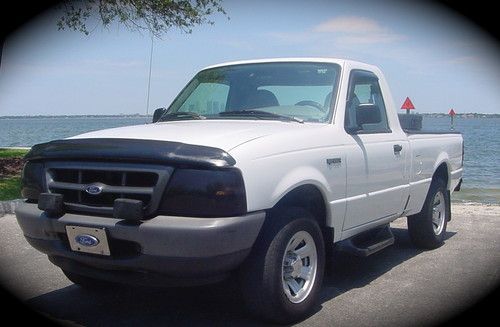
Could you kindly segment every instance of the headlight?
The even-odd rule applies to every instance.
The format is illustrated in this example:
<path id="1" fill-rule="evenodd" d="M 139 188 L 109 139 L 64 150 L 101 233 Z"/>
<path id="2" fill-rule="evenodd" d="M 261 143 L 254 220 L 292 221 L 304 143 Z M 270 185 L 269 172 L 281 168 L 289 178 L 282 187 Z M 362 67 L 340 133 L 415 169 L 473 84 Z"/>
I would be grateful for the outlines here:
<path id="1" fill-rule="evenodd" d="M 174 171 L 168 184 L 160 206 L 160 214 L 182 216 L 207 217 L 227 217 L 241 215 L 246 213 L 246 198 L 243 180 L 240 171 L 236 169 L 210 170 L 178 169 Z"/>
<path id="2" fill-rule="evenodd" d="M 21 193 L 23 197 L 29 200 L 38 200 L 39 194 L 43 192 L 44 187 L 43 176 L 43 164 L 39 163 L 27 162 L 23 168 L 21 179 L 22 186 Z"/>

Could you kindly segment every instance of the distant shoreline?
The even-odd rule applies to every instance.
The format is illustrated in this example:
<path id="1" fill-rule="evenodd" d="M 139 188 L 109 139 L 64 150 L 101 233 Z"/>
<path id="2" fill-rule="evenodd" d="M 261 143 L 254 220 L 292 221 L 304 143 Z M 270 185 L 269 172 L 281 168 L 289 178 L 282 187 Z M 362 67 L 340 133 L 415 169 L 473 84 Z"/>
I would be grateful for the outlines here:
<path id="1" fill-rule="evenodd" d="M 140 114 L 128 114 L 106 115 L 41 115 L 16 115 L 0 116 L 0 119 L 20 119 L 61 118 L 151 118 L 153 114 Z M 500 114 L 480 113 L 457 113 L 455 117 L 458 118 L 500 118 Z M 425 117 L 440 118 L 449 117 L 449 115 L 444 113 L 415 113 Z"/>
<path id="2" fill-rule="evenodd" d="M 500 114 L 495 114 L 475 113 L 458 113 L 454 116 L 457 118 L 500 118 Z M 449 117 L 449 115 L 444 113 L 419 113 L 419 115 L 421 115 L 425 117 L 440 118 Z"/>

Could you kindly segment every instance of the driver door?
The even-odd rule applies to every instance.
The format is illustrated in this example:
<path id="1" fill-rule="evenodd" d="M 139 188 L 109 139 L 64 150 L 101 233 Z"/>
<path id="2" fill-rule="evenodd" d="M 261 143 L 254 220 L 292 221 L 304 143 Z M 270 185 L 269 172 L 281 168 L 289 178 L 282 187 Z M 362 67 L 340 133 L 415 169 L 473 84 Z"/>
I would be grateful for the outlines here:
<path id="1" fill-rule="evenodd" d="M 404 134 L 392 131 L 388 123 L 386 109 L 378 80 L 375 74 L 365 71 L 352 71 L 350 79 L 349 93 L 346 110 L 345 128 L 351 138 L 347 153 L 347 196 L 346 216 L 343 231 L 396 215 L 401 212 L 406 185 L 404 177 L 405 157 L 408 147 L 408 143 Z"/>

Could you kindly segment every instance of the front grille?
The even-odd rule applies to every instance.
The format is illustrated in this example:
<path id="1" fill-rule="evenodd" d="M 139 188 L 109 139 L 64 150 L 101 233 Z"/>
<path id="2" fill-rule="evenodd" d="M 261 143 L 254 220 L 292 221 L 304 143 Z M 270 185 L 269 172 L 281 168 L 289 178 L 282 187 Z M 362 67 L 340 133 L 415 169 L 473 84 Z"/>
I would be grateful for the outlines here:
<path id="1" fill-rule="evenodd" d="M 48 192 L 62 194 L 64 203 L 67 211 L 73 211 L 112 215 L 114 202 L 117 199 L 132 199 L 142 201 L 145 216 L 153 214 L 156 210 L 166 185 L 173 169 L 168 167 L 153 165 L 98 163 L 51 162 L 46 164 L 46 175 Z"/>

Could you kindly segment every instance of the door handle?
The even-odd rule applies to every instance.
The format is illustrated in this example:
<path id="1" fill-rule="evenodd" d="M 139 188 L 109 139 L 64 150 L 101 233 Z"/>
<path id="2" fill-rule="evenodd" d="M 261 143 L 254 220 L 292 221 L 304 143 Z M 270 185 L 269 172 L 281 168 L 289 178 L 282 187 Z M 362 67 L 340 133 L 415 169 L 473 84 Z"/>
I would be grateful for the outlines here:
<path id="1" fill-rule="evenodd" d="M 393 146 L 394 152 L 395 154 L 399 154 L 402 150 L 403 149 L 402 145 L 396 144 Z"/>

